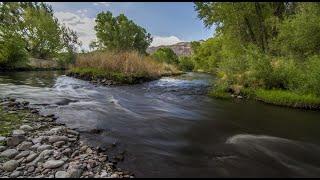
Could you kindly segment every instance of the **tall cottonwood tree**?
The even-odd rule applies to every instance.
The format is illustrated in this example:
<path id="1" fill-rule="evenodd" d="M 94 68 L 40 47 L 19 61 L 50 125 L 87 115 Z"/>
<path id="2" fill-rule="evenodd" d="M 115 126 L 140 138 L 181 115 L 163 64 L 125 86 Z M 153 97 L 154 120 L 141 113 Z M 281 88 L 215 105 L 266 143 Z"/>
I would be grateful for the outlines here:
<path id="1" fill-rule="evenodd" d="M 98 41 L 91 43 L 90 47 L 96 47 L 99 49 L 106 49 L 116 51 L 122 51 L 135 50 L 141 53 L 146 53 L 146 50 L 152 41 L 151 34 L 146 32 L 146 30 L 136 24 L 131 20 L 128 19 L 123 13 L 118 16 L 114 17 L 110 11 L 102 12 L 97 15 L 96 20 L 96 26 L 94 27 Z"/>

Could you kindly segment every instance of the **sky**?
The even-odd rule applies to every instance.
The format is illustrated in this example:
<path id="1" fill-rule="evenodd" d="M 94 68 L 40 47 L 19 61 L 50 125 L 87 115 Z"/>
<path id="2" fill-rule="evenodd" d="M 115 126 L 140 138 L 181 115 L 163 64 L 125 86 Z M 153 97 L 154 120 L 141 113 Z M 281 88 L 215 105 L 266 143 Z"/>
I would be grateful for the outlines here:
<path id="1" fill-rule="evenodd" d="M 214 28 L 206 29 L 201 20 L 197 17 L 197 13 L 194 9 L 194 4 L 191 2 L 48 2 L 52 7 L 54 11 L 54 15 L 61 23 L 74 30 L 78 33 L 79 39 L 83 44 L 80 49 L 89 50 L 89 45 L 91 41 L 96 39 L 94 28 L 95 24 L 95 18 L 98 13 L 104 11 L 111 11 L 114 16 L 116 16 L 122 13 L 135 22 L 135 23 L 144 28 L 152 35 L 153 41 L 150 46 L 169 45 L 181 42 L 199 40 L 204 40 L 213 36 Z"/>

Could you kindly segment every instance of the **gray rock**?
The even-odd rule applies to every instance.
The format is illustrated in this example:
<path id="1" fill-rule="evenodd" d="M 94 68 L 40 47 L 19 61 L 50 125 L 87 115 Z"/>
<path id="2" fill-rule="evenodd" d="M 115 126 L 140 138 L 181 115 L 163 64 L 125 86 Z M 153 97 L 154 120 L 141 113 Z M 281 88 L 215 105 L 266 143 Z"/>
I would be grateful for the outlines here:
<path id="1" fill-rule="evenodd" d="M 62 154 L 66 155 L 70 155 L 72 152 L 73 151 L 69 148 L 65 149 L 63 152 L 62 150 Z"/>
<path id="2" fill-rule="evenodd" d="M 27 156 L 26 161 L 27 163 L 33 161 L 38 155 L 38 154 L 33 152 L 31 153 L 30 153 L 28 157 Z"/>
<path id="3" fill-rule="evenodd" d="M 58 134 L 66 131 L 66 127 L 62 126 L 57 126 L 59 127 L 52 128 L 49 132 L 49 134 Z"/>
<path id="4" fill-rule="evenodd" d="M 5 142 L 6 142 L 7 137 L 6 139 L 6 137 L 0 136 L 0 143 Z"/>
<path id="5" fill-rule="evenodd" d="M 64 136 L 51 136 L 53 137 L 49 137 L 49 141 L 50 143 L 54 143 L 60 141 L 68 141 L 68 137 Z"/>
<path id="6" fill-rule="evenodd" d="M 8 137 L 7 140 L 7 145 L 11 147 L 17 146 L 17 145 L 26 140 L 26 137 L 22 135 L 14 135 L 16 136 Z"/>
<path id="7" fill-rule="evenodd" d="M 20 171 L 15 171 L 11 173 L 10 178 L 16 178 L 22 175 L 23 173 Z"/>
<path id="8" fill-rule="evenodd" d="M 33 129 L 31 126 L 27 125 L 22 125 L 21 127 L 20 125 L 20 130 L 27 131 L 32 131 Z"/>
<path id="9" fill-rule="evenodd" d="M 0 154 L 1 157 L 6 157 L 11 159 L 11 158 L 15 157 L 18 153 L 19 152 L 15 149 L 8 149 L 4 151 Z"/>
<path id="10" fill-rule="evenodd" d="M 119 178 L 119 175 L 115 173 L 110 176 L 112 178 Z"/>
<path id="11" fill-rule="evenodd" d="M 34 166 L 30 166 L 27 170 L 27 172 L 31 173 L 32 172 L 36 169 L 35 168 Z"/>
<path id="12" fill-rule="evenodd" d="M 12 172 L 13 171 L 18 167 L 19 163 L 15 160 L 12 160 L 5 162 L 3 165 L 2 169 L 8 172 Z"/>
<path id="13" fill-rule="evenodd" d="M 68 129 L 67 132 L 68 134 L 77 135 L 75 136 L 79 135 L 79 132 L 72 130 Z"/>
<path id="14" fill-rule="evenodd" d="M 17 150 L 21 151 L 30 149 L 30 147 L 34 145 L 33 144 L 32 142 L 25 141 L 23 142 L 17 146 Z"/>
<path id="15" fill-rule="evenodd" d="M 30 153 L 30 151 L 23 151 L 21 152 L 17 155 L 15 157 L 16 160 L 20 159 L 20 158 L 28 156 Z"/>
<path id="16" fill-rule="evenodd" d="M 19 136 L 27 134 L 25 132 L 25 131 L 19 129 L 17 130 L 13 130 L 12 135 L 15 136 Z"/>
<path id="17" fill-rule="evenodd" d="M 31 141 L 35 144 L 42 143 L 42 142 L 44 139 L 43 135 L 42 137 L 41 135 L 40 137 L 32 139 Z"/>
<path id="18" fill-rule="evenodd" d="M 65 143 L 65 141 L 57 141 L 59 142 L 55 142 L 53 145 L 53 146 L 58 147 L 60 147 L 64 145 Z"/>
<path id="19" fill-rule="evenodd" d="M 48 169 L 52 169 L 57 168 L 63 165 L 64 163 L 64 161 L 60 160 L 50 160 L 46 162 L 45 162 L 43 166 L 44 168 Z"/>
<path id="20" fill-rule="evenodd" d="M 36 151 L 37 151 L 38 147 L 42 144 L 39 143 L 37 144 L 36 144 L 30 147 L 31 150 Z"/>
<path id="21" fill-rule="evenodd" d="M 75 167 L 71 167 L 73 168 L 69 168 L 67 172 L 69 173 L 71 179 L 72 178 L 80 178 L 81 174 L 82 174 L 82 170 L 78 167 L 77 168 Z"/>
<path id="22" fill-rule="evenodd" d="M 55 175 L 55 178 L 70 178 L 70 176 L 68 172 L 62 171 L 57 171 Z"/>
<path id="23" fill-rule="evenodd" d="M 6 146 L 0 146 L 0 152 L 4 151 L 6 148 Z"/>
<path id="24" fill-rule="evenodd" d="M 50 145 L 45 144 L 40 146 L 37 148 L 38 153 L 39 152 L 43 152 L 41 151 L 52 149 L 52 146 Z"/>

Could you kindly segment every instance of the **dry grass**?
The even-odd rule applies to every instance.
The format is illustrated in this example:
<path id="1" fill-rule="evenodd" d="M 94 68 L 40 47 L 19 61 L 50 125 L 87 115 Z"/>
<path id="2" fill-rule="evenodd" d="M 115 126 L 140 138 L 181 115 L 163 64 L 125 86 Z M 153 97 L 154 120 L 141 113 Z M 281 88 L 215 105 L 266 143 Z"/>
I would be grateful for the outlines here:
<path id="1" fill-rule="evenodd" d="M 168 74 L 172 74 L 178 72 L 177 68 L 171 65 L 161 63 L 155 60 L 148 56 L 141 55 L 136 52 L 127 52 L 119 53 L 99 51 L 89 53 L 80 55 L 77 57 L 75 65 L 73 65 L 73 68 L 93 68 L 110 72 L 121 73 L 126 76 L 137 75 L 137 74 L 142 75 L 153 77 L 157 77 Z"/>

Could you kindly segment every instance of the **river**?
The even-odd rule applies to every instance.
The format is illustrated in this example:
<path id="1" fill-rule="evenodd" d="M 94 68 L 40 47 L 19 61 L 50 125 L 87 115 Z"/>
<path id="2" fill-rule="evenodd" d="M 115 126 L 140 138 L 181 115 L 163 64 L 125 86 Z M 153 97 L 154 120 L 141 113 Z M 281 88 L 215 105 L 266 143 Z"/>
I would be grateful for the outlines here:
<path id="1" fill-rule="evenodd" d="M 206 74 L 190 73 L 176 77 L 168 77 L 138 85 L 108 87 L 96 86 L 85 81 L 65 76 L 64 72 L 52 71 L 38 72 L 12 72 L 0 73 L 0 97 L 10 97 L 30 101 L 33 106 L 39 108 L 42 114 L 54 113 L 59 117 L 58 121 L 81 132 L 81 138 L 92 145 L 97 146 L 108 147 L 115 142 L 117 151 L 125 151 L 125 158 L 123 162 L 119 162 L 118 166 L 131 171 L 138 177 L 320 177 L 320 112 L 294 109 L 269 105 L 258 102 L 241 100 L 227 101 L 208 98 L 205 94 L 210 86 L 212 77 Z M 100 133 L 92 133 L 93 129 L 101 129 Z"/>

